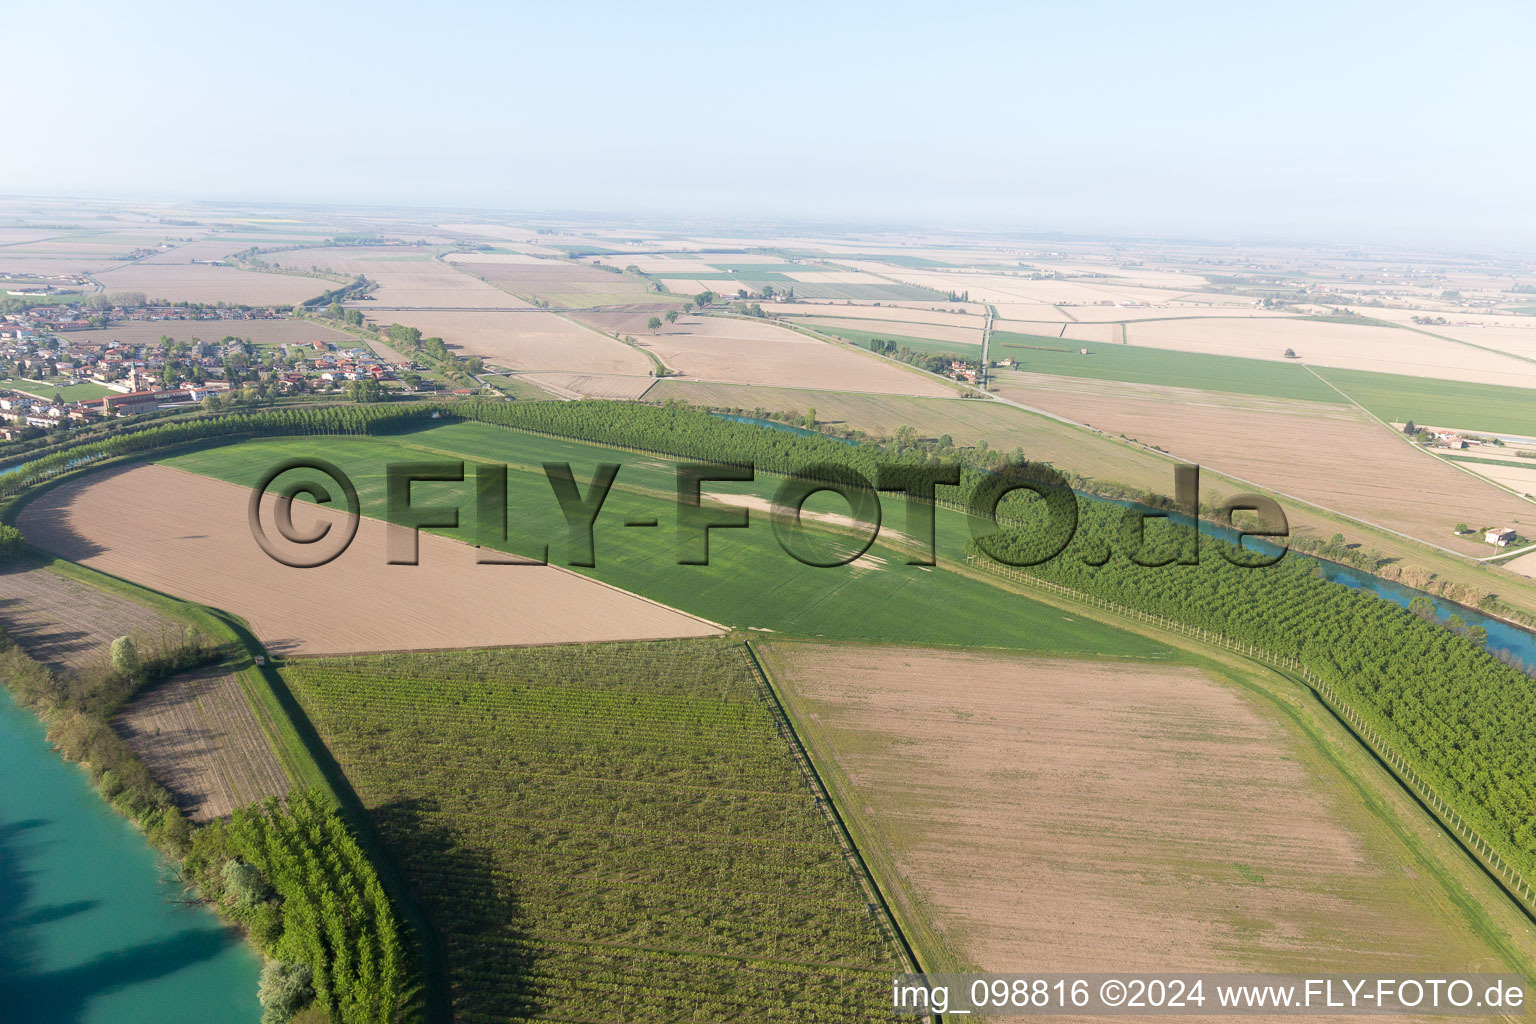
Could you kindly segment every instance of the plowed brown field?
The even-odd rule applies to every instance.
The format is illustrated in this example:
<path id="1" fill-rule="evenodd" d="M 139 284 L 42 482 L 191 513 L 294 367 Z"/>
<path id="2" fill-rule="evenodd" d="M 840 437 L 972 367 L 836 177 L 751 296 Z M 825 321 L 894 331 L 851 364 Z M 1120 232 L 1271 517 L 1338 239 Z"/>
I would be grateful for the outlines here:
<path id="1" fill-rule="evenodd" d="M 476 548 L 424 532 L 420 537 L 420 565 L 387 565 L 385 523 L 363 517 L 352 547 L 325 567 L 292 569 L 269 558 L 253 539 L 245 514 L 250 492 L 238 486 L 161 466 L 143 466 L 91 476 L 44 493 L 22 510 L 19 523 L 31 544 L 66 558 L 173 595 L 241 615 L 269 648 L 280 653 L 314 654 L 696 636 L 721 632 L 715 625 L 553 566 L 476 564 Z M 304 532 L 323 519 L 341 529 L 343 514 L 309 505 L 294 505 L 295 527 Z M 268 497 L 262 519 L 271 532 L 274 497 Z"/>

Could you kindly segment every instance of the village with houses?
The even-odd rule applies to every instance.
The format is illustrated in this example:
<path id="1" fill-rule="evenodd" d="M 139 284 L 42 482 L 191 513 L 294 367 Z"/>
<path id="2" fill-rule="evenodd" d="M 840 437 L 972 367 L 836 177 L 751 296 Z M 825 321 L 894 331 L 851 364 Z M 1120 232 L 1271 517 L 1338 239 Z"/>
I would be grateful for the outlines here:
<path id="1" fill-rule="evenodd" d="M 407 361 L 386 361 L 359 341 L 350 346 L 333 330 L 317 327 L 311 340 L 254 343 L 252 321 L 302 320 L 283 308 L 215 307 L 128 302 L 103 308 L 67 303 L 47 303 L 0 315 L 0 442 L 27 439 L 97 420 L 197 404 L 216 409 L 223 401 L 276 399 L 288 396 L 340 393 L 352 398 L 367 397 L 386 387 L 428 390 L 438 385 L 414 372 L 419 368 Z M 157 340 L 145 340 L 145 324 L 165 323 L 167 327 Z"/>

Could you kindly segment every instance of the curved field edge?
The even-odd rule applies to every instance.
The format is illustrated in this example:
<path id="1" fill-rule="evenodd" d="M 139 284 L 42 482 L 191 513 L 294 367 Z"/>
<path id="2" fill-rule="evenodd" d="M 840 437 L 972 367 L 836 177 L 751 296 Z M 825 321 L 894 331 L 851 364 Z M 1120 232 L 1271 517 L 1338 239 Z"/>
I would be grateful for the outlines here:
<path id="1" fill-rule="evenodd" d="M 235 676 L 263 735 L 295 789 L 319 789 L 340 814 L 372 864 L 393 903 L 409 926 L 424 983 L 419 996 L 406 989 L 407 1019 L 422 1016 L 432 1023 L 446 1021 L 442 954 L 432 926 L 411 897 L 409 889 L 381 845 L 366 812 L 291 694 L 262 646 L 237 616 L 168 595 L 120 578 L 32 549 L 35 566 L 109 593 L 153 608 L 182 623 L 201 629 L 229 652 L 223 664 Z M 0 522 L 11 516 L 41 489 L 28 489 L 0 511 Z M 409 1003 L 419 998 L 423 1005 L 411 1010 Z M 48 482 L 48 487 L 62 482 L 62 478 Z M 256 664 L 259 656 L 266 664 Z"/>
<path id="2" fill-rule="evenodd" d="M 364 515 L 389 521 L 382 485 L 384 463 L 448 457 L 468 463 L 508 463 L 509 507 L 525 526 L 544 527 L 547 532 L 481 542 L 518 556 L 537 557 L 541 540 L 549 541 L 551 561 L 561 557 L 566 530 L 539 460 L 569 460 L 582 487 L 593 463 L 626 461 L 597 518 L 596 567 L 569 567 L 585 577 L 703 620 L 796 635 L 1028 648 L 1068 653 L 1152 654 L 1157 648 L 1144 640 L 1088 623 L 1072 622 L 1025 597 L 1009 615 L 997 614 L 997 590 L 986 576 L 960 572 L 960 539 L 968 535 L 963 514 L 948 508 L 938 510 L 940 568 L 930 573 L 903 563 L 910 553 L 900 534 L 887 531 L 870 551 L 870 571 L 861 563 L 824 570 L 801 564 L 777 545 L 765 511 L 782 477 L 763 468 L 740 495 L 759 499 L 748 530 L 717 531 L 711 539 L 708 566 L 678 566 L 670 530 L 632 538 L 619 524 L 635 520 L 669 521 L 676 511 L 676 457 L 653 455 L 641 460 L 619 449 L 579 439 L 556 439 L 479 424 L 449 424 L 381 438 L 266 439 L 210 448 L 166 463 L 173 467 L 247 486 L 277 459 L 303 451 L 332 461 L 357 481 Z M 468 527 L 472 468 L 466 467 L 465 482 L 445 484 L 465 507 L 459 527 L 423 531 L 473 543 Z M 840 543 L 844 532 L 835 524 L 806 520 L 807 535 Z M 419 501 L 449 501 L 448 490 Z"/>
<path id="3" fill-rule="evenodd" d="M 1301 744 L 1312 774 L 1327 773 L 1340 783 L 1345 798 L 1367 811 L 1367 819 L 1358 824 L 1397 845 L 1416 870 L 1433 879 L 1445 911 L 1452 913 L 1511 970 L 1525 975 L 1536 962 L 1536 940 L 1530 915 L 1460 841 L 1450 835 L 1395 772 L 1366 749 L 1357 736 L 1301 680 L 1273 667 L 1121 615 L 1050 595 L 1046 601 L 1126 630 L 1156 637 L 1178 652 L 1174 660 L 1156 663 L 1165 667 L 1187 666 L 1202 670 L 1214 682 L 1240 691 L 1267 717 L 1283 726 Z M 790 637 L 757 642 L 758 654 L 852 834 L 926 970 L 961 971 L 977 969 L 936 928 L 937 910 L 898 866 L 891 843 L 867 812 L 868 796 L 861 796 L 839 764 L 837 746 L 788 677 L 781 651 L 830 645 Z M 933 652 L 933 647 L 862 644 L 867 650 Z M 1014 653 L 1007 656 L 1019 660 L 1045 660 L 1038 656 Z"/>
<path id="4" fill-rule="evenodd" d="M 547 434 L 547 431 L 530 430 L 525 426 L 521 426 L 512 428 L 514 429 L 536 434 Z M 566 411 L 572 411 L 584 414 L 598 415 L 589 408 L 583 409 L 571 410 L 567 407 L 563 406 Z M 595 426 L 584 428 L 587 429 L 596 429 L 603 428 L 600 423 Z M 516 415 L 516 411 L 508 411 Z M 719 433 L 728 433 L 726 430 Z M 504 425 L 511 426 L 511 424 L 502 424 Z M 367 417 L 362 418 L 367 419 Z"/>

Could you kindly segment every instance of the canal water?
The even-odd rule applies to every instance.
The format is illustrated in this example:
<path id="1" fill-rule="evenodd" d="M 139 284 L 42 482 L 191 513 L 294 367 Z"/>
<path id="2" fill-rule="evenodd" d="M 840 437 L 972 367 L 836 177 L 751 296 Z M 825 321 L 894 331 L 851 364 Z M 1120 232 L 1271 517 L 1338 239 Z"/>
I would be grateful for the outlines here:
<path id="1" fill-rule="evenodd" d="M 766 419 L 722 413 L 711 413 L 715 417 L 733 422 L 757 426 L 805 437 L 822 437 L 856 447 L 857 441 L 811 429 Z"/>
<path id="2" fill-rule="evenodd" d="M 180 887 L 141 835 L 94 792 L 81 769 L 62 760 L 46 741 L 42 724 L 0 688 L 0 1021 L 23 1024 L 257 1024 L 261 1015 L 256 996 L 260 961 L 238 934 L 222 925 L 207 907 L 179 905 Z"/>

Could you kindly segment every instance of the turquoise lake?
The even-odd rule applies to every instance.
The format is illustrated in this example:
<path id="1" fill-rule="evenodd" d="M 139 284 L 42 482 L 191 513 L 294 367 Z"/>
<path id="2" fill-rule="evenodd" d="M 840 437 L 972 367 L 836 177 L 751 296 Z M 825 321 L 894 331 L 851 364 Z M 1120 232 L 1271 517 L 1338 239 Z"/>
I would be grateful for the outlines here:
<path id="1" fill-rule="evenodd" d="M 180 887 L 141 835 L 96 795 L 79 767 L 65 762 L 46 743 L 42 724 L 0 689 L 0 1021 L 21 1024 L 257 1024 L 261 1016 L 255 993 L 261 964 L 256 954 L 206 907 L 179 904 Z"/>

